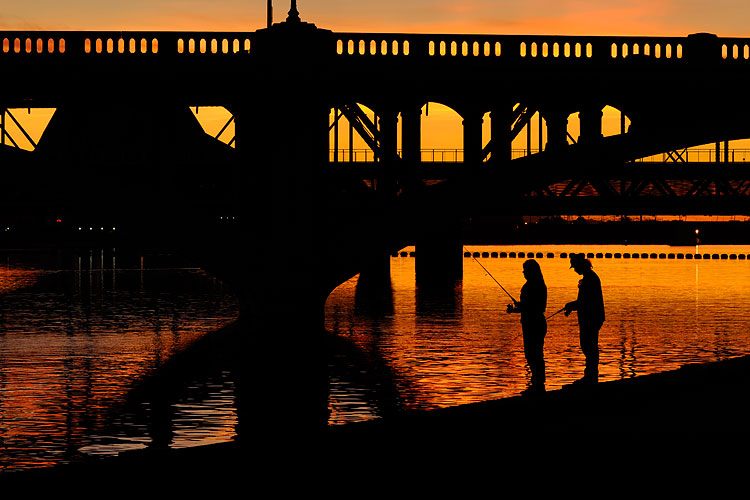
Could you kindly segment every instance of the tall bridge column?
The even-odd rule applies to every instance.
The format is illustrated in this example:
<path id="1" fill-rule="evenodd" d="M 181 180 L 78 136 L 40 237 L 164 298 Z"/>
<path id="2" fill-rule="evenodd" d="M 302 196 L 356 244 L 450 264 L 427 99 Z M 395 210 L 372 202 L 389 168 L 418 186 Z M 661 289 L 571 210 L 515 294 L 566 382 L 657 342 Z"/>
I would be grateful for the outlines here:
<path id="1" fill-rule="evenodd" d="M 379 160 L 384 164 L 387 173 L 384 179 L 384 186 L 380 186 L 381 190 L 384 188 L 386 193 L 391 193 L 395 192 L 398 174 L 396 170 L 398 167 L 397 158 L 398 154 L 397 150 L 398 134 L 398 112 L 391 109 L 387 109 L 378 111 L 378 124 L 382 137 L 382 142 L 380 145 L 380 152 L 381 156 Z"/>
<path id="2" fill-rule="evenodd" d="M 402 118 L 402 159 L 409 164 L 413 164 L 421 162 L 421 106 L 415 106 L 402 110 L 401 114 Z"/>
<path id="3" fill-rule="evenodd" d="M 397 155 L 398 114 L 396 110 L 387 109 L 378 112 L 378 119 L 383 139 L 381 146 L 381 150 L 382 156 L 381 161 L 385 161 L 392 162 Z"/>
<path id="4" fill-rule="evenodd" d="M 480 111 L 473 110 L 464 113 L 463 126 L 463 137 L 464 163 L 471 165 L 480 165 L 482 161 L 482 151 L 483 147 L 482 140 L 482 135 L 483 113 Z"/>
<path id="5" fill-rule="evenodd" d="M 244 439 L 274 446 L 277 439 L 292 440 L 328 424 L 328 396 L 324 328 L 324 304 L 340 268 L 332 249 L 342 244 L 331 231 L 329 221 L 333 216 L 325 170 L 328 161 L 330 102 L 325 93 L 324 67 L 311 55 L 326 38 L 311 25 L 280 23 L 258 36 L 254 46 L 262 78 L 250 78 L 233 108 L 237 117 L 237 151 L 241 165 L 241 228 L 232 244 L 226 244 L 219 254 L 231 252 L 235 255 L 233 268 L 228 270 L 234 282 L 238 282 L 242 310 L 239 324 L 243 331 L 243 353 L 241 391 L 245 401 Z"/>
<path id="6" fill-rule="evenodd" d="M 491 159 L 493 163 L 504 163 L 511 160 L 512 152 L 512 134 L 511 130 L 513 113 L 513 104 L 508 104 L 507 106 L 497 107 L 490 112 L 490 119 L 492 150 L 492 154 Z"/>
<path id="7" fill-rule="evenodd" d="M 545 119 L 547 123 L 547 139 L 546 150 L 551 151 L 559 150 L 567 146 L 567 130 L 568 116 L 567 112 L 558 110 L 551 110 L 543 113 Z"/>
<path id="8" fill-rule="evenodd" d="M 593 144 L 602 140 L 602 121 L 603 113 L 601 107 L 588 107 L 581 110 L 579 114 L 580 122 L 580 137 L 578 142 L 581 144 Z"/>

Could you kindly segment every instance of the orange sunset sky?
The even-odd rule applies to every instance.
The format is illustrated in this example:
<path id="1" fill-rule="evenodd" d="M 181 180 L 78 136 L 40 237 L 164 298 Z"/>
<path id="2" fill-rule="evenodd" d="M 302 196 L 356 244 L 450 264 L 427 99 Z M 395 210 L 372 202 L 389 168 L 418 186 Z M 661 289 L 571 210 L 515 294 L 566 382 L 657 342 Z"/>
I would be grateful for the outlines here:
<path id="1" fill-rule="evenodd" d="M 750 36 L 747 21 L 750 17 L 750 4 L 742 0 L 599 0 L 393 0 L 367 1 L 335 0 L 299 1 L 298 5 L 303 19 L 333 31 L 456 32 L 506 34 L 526 33 L 551 34 L 669 35 L 683 36 L 693 32 L 706 31 L 725 36 Z M 266 2 L 262 0 L 127 0 L 4 0 L 0 9 L 0 29 L 131 30 L 209 30 L 250 31 L 264 27 L 266 20 Z M 275 0 L 274 5 L 274 21 L 283 21 L 290 6 L 290 1 Z"/>

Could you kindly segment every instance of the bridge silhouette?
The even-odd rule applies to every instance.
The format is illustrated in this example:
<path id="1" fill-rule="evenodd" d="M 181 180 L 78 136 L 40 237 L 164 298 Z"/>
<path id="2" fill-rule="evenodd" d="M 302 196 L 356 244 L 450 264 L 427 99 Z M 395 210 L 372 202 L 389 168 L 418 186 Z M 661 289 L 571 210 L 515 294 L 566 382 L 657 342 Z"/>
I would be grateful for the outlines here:
<path id="1" fill-rule="evenodd" d="M 61 241 L 83 223 L 119 227 L 126 241 L 149 238 L 187 252 L 238 291 L 248 328 L 267 335 L 251 335 L 243 348 L 258 353 L 257 377 L 278 376 L 289 383 L 283 402 L 267 388 L 263 394 L 283 407 L 313 398 L 307 385 L 321 381 L 320 331 L 325 300 L 331 290 L 351 276 L 387 271 L 389 254 L 408 243 L 417 243 L 419 278 L 460 276 L 462 261 L 460 230 L 462 217 L 482 215 L 541 214 L 750 214 L 750 167 L 729 149 L 729 141 L 750 137 L 750 95 L 744 91 L 750 78 L 750 39 L 722 38 L 704 32 L 683 37 L 506 36 L 466 34 L 335 33 L 290 16 L 286 21 L 252 32 L 0 32 L 0 111 L 0 159 L 7 188 L 1 204 L 5 224 L 49 231 Z M 462 149 L 449 161 L 426 161 L 421 128 L 422 108 L 428 102 L 442 103 L 462 117 Z M 22 151 L 8 129 L 15 116 L 11 109 L 56 108 L 56 113 L 32 151 Z M 188 108 L 196 106 L 223 106 L 232 114 L 236 136 L 231 146 L 205 134 Z M 337 144 L 341 118 L 366 146 L 365 162 L 353 161 L 354 146 Z M 285 354 L 285 375 L 265 357 L 279 348 L 277 331 L 288 330 L 283 346 L 297 345 L 296 354 Z M 601 111 L 610 105 L 623 113 L 621 133 L 604 137 Z M 530 125 L 535 115 L 544 128 L 532 153 Z M 513 153 L 513 143 L 526 130 L 527 154 Z M 581 135 L 572 138 L 567 121 L 578 112 Z M 483 121 L 489 112 L 491 136 L 483 141 Z M 712 153 L 696 153 L 692 148 L 707 145 Z"/>

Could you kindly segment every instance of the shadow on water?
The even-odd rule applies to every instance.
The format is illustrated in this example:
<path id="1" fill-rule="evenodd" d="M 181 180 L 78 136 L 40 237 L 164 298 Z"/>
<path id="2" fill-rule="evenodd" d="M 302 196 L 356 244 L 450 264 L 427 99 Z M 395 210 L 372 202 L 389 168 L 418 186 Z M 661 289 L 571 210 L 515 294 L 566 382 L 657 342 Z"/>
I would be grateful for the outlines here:
<path id="1" fill-rule="evenodd" d="M 175 408 L 188 397 L 201 398 L 195 392 L 196 381 L 228 379 L 233 388 L 236 422 L 231 443 L 252 442 L 254 446 L 276 446 L 327 427 L 329 418 L 329 379 L 332 370 L 337 377 L 356 378 L 358 372 L 336 361 L 358 356 L 351 344 L 325 332 L 291 335 L 286 332 L 274 332 L 266 335 L 252 331 L 241 319 L 223 328 L 208 334 L 168 360 L 155 372 L 132 389 L 122 406 L 114 409 L 113 420 L 117 419 L 116 415 L 126 413 L 144 423 L 149 434 L 147 447 L 152 450 L 162 450 L 175 447 Z M 373 397 L 376 402 L 388 400 L 391 395 Z M 387 392 L 390 384 L 381 384 L 382 391 Z M 363 359 L 361 367 L 370 361 Z M 378 407 L 389 406 L 377 402 Z"/>
<path id="2" fill-rule="evenodd" d="M 235 410 L 239 411 L 242 355 L 241 357 L 241 335 L 236 322 L 218 330 L 210 333 L 199 339 L 184 350 L 177 353 L 167 360 L 152 374 L 136 384 L 130 392 L 124 402 L 111 410 L 110 419 L 114 427 L 121 423 L 121 415 L 127 415 L 147 429 L 149 442 L 146 446 L 151 449 L 168 449 L 174 445 L 175 429 L 176 405 L 189 399 L 200 401 L 208 397 L 207 387 L 224 379 L 234 388 Z M 239 413 L 234 431 L 239 436 Z"/>
<path id="3" fill-rule="evenodd" d="M 328 334 L 328 343 L 329 375 L 331 379 L 343 380 L 358 388 L 366 406 L 371 409 L 373 416 L 383 417 L 398 413 L 403 407 L 397 388 L 397 383 L 391 368 L 382 354 L 382 349 L 380 332 L 388 331 L 395 313 L 393 291 L 389 275 L 372 275 L 362 274 L 358 279 L 354 296 L 354 313 L 368 318 L 372 323 L 372 330 L 375 334 L 366 337 L 366 343 L 362 344 L 344 336 L 333 334 Z"/>

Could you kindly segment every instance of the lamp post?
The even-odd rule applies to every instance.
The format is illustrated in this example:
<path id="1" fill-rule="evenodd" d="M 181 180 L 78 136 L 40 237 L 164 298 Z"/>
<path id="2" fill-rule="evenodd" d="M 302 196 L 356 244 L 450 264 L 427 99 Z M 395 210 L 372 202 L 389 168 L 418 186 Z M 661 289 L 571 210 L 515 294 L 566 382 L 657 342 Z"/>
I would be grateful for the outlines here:
<path id="1" fill-rule="evenodd" d="M 291 7 L 287 17 L 286 21 L 292 23 L 301 21 L 300 18 L 299 13 L 297 9 L 297 4 L 296 0 L 292 0 L 291 3 Z"/>
<path id="2" fill-rule="evenodd" d="M 272 0 L 267 0 L 267 27 L 269 28 L 272 26 L 273 22 L 273 9 Z"/>

